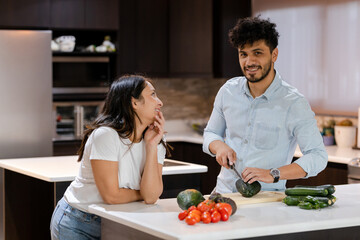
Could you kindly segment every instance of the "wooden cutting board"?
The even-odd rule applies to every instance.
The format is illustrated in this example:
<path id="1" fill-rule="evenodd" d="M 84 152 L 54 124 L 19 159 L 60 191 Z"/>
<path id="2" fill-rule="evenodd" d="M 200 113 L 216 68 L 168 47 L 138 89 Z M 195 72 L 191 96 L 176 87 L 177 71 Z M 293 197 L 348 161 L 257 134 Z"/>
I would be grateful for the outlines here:
<path id="1" fill-rule="evenodd" d="M 269 202 L 273 202 L 282 201 L 282 199 L 286 196 L 284 192 L 268 191 L 260 191 L 259 193 L 254 196 L 250 198 L 243 197 L 240 193 L 234 193 L 220 194 L 225 197 L 229 197 L 233 200 L 234 200 L 237 205 L 248 204 L 262 203 Z"/>

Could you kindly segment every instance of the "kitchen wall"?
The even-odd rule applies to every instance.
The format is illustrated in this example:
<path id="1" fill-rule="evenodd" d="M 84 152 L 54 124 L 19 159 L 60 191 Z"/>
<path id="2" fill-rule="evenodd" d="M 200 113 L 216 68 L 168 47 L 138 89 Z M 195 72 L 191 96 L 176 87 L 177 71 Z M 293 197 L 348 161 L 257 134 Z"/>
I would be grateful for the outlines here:
<path id="1" fill-rule="evenodd" d="M 211 113 L 215 97 L 220 87 L 225 83 L 227 79 L 217 78 L 216 79 L 212 78 L 160 78 L 158 79 L 153 79 L 154 84 L 158 97 L 162 100 L 164 105 L 162 109 L 166 120 L 175 119 L 199 119 L 208 118 Z"/>

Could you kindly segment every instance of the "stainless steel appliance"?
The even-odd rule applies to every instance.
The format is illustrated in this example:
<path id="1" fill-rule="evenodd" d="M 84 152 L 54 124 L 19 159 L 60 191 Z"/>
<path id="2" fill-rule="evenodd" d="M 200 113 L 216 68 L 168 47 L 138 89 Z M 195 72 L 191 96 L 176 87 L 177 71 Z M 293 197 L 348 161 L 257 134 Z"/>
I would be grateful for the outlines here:
<path id="1" fill-rule="evenodd" d="M 50 42 L 51 42 L 51 31 L 0 30 L 0 97 L 1 95 L 0 105 L 1 114 L 0 123 L 0 158 L 14 158 L 27 157 L 52 156 L 52 139 L 53 125 L 51 124 L 52 102 L 52 72 Z"/>
<path id="2" fill-rule="evenodd" d="M 87 125 L 94 120 L 102 108 L 104 103 L 103 101 L 88 101 L 84 102 L 53 102 L 53 121 L 55 124 L 55 129 L 53 137 L 54 141 L 74 140 L 81 139 L 83 135 L 86 125 Z"/>
<path id="3" fill-rule="evenodd" d="M 52 156 L 52 135 L 53 131 L 52 116 L 52 55 L 50 47 L 51 39 L 52 35 L 50 31 L 10 30 L 0 30 L 0 110 L 1 114 L 0 121 L 0 159 L 30 157 Z M 7 185 L 3 178 L 4 173 L 2 169 L 0 172 L 0 239 L 5 239 L 6 219 L 4 215 L 4 204 L 8 204 L 7 200 L 3 195 Z M 7 205 L 7 212 L 11 208 Z"/>

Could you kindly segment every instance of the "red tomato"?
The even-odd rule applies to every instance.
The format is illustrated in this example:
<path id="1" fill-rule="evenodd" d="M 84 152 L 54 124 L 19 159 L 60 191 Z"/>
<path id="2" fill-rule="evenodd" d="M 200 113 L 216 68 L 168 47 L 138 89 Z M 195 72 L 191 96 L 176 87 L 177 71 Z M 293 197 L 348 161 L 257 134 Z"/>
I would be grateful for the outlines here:
<path id="1" fill-rule="evenodd" d="M 210 206 L 203 202 L 202 202 L 198 204 L 197 209 L 201 211 L 202 212 L 206 212 L 210 210 Z"/>
<path id="2" fill-rule="evenodd" d="M 216 209 L 213 207 L 211 208 L 210 208 L 209 212 L 212 214 Z"/>
<path id="3" fill-rule="evenodd" d="M 197 208 L 202 212 L 204 212 L 208 211 L 215 205 L 214 201 L 210 200 L 206 200 L 198 204 Z"/>
<path id="4" fill-rule="evenodd" d="M 201 219 L 203 223 L 207 224 L 211 222 L 211 214 L 208 212 L 203 212 L 201 216 Z"/>
<path id="5" fill-rule="evenodd" d="M 178 216 L 179 220 L 183 220 L 188 216 L 188 212 L 189 211 L 185 210 L 181 212 L 180 212 Z"/>
<path id="6" fill-rule="evenodd" d="M 229 216 L 232 214 L 232 208 L 230 204 L 226 203 L 217 203 L 215 206 L 215 207 L 220 213 L 220 210 L 224 209 L 225 210 L 226 210 Z"/>
<path id="7" fill-rule="evenodd" d="M 192 210 L 196 209 L 196 206 L 192 205 L 194 206 L 192 206 L 188 208 L 188 212 L 192 211 Z"/>
<path id="8" fill-rule="evenodd" d="M 205 200 L 204 202 L 212 208 L 213 206 L 214 208 L 215 202 L 213 200 Z"/>
<path id="9" fill-rule="evenodd" d="M 199 215 L 200 217 L 202 213 L 202 212 L 196 209 L 192 210 L 191 209 L 190 213 Z"/>
<path id="10" fill-rule="evenodd" d="M 185 222 L 189 225 L 194 225 L 196 223 L 196 219 L 193 217 L 189 215 L 185 218 Z"/>
<path id="11" fill-rule="evenodd" d="M 200 211 L 195 209 L 196 210 L 192 210 L 189 214 L 189 216 L 194 217 L 196 220 L 196 222 L 200 222 L 201 218 L 201 213 Z"/>
<path id="12" fill-rule="evenodd" d="M 230 204 L 226 203 L 222 203 L 224 204 L 222 205 L 227 211 L 229 215 L 230 217 L 232 213 L 232 208 Z"/>
<path id="13" fill-rule="evenodd" d="M 225 208 L 221 208 L 219 211 L 221 216 L 221 220 L 223 221 L 227 221 L 229 219 L 229 215 L 226 209 Z"/>
<path id="14" fill-rule="evenodd" d="M 220 221 L 221 217 L 221 215 L 216 209 L 211 215 L 211 222 L 215 223 Z"/>
<path id="15" fill-rule="evenodd" d="M 217 210 L 221 207 L 222 203 L 218 202 L 220 203 L 216 203 L 215 205 L 215 209 L 217 209 Z"/>

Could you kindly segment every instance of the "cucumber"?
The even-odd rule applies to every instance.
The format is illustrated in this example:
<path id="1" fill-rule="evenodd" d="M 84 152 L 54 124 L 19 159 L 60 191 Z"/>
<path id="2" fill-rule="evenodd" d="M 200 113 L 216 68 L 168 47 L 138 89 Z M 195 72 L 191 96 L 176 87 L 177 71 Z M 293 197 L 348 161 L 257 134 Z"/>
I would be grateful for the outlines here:
<path id="1" fill-rule="evenodd" d="M 334 194 L 336 190 L 335 186 L 330 184 L 325 184 L 327 185 L 322 185 L 318 187 L 325 187 L 328 191 L 329 195 Z"/>
<path id="2" fill-rule="evenodd" d="M 324 208 L 329 206 L 329 205 L 323 202 L 320 202 L 320 208 Z"/>
<path id="3" fill-rule="evenodd" d="M 337 198 L 335 196 L 331 195 L 328 195 L 330 196 L 326 196 L 333 202 L 330 204 L 330 206 L 334 204 L 336 202 Z"/>
<path id="4" fill-rule="evenodd" d="M 335 193 L 336 189 L 334 185 L 330 184 L 324 184 L 326 185 L 313 186 L 297 185 L 293 188 L 324 188 L 328 190 L 328 194 L 330 195 L 334 193 Z"/>
<path id="5" fill-rule="evenodd" d="M 313 209 L 313 204 L 312 204 L 309 202 L 301 202 L 297 205 L 302 209 L 310 210 Z"/>
<path id="6" fill-rule="evenodd" d="M 328 194 L 328 190 L 324 188 L 319 188 L 301 187 L 292 188 L 288 188 L 285 190 L 285 194 L 289 196 L 308 196 L 306 195 L 315 196 L 327 196 Z"/>
<path id="7" fill-rule="evenodd" d="M 296 206 L 302 201 L 304 201 L 305 196 L 287 196 L 282 200 L 283 202 L 284 203 L 289 206 Z"/>
<path id="8" fill-rule="evenodd" d="M 304 200 L 304 201 L 309 202 L 313 203 L 311 204 L 324 203 L 328 205 L 326 206 L 329 206 L 333 204 L 332 200 L 331 199 L 327 197 L 311 196 L 306 196 Z"/>
<path id="9" fill-rule="evenodd" d="M 328 206 L 326 203 L 322 202 L 313 203 L 309 202 L 301 202 L 297 205 L 302 209 L 311 210 L 311 209 L 315 209 L 324 208 Z"/>
<path id="10" fill-rule="evenodd" d="M 323 203 L 329 206 L 333 205 L 333 198 L 327 197 L 306 196 L 287 196 L 282 200 L 286 205 L 291 206 L 296 206 L 301 202 L 309 202 L 313 204 L 320 203 L 320 204 Z"/>

